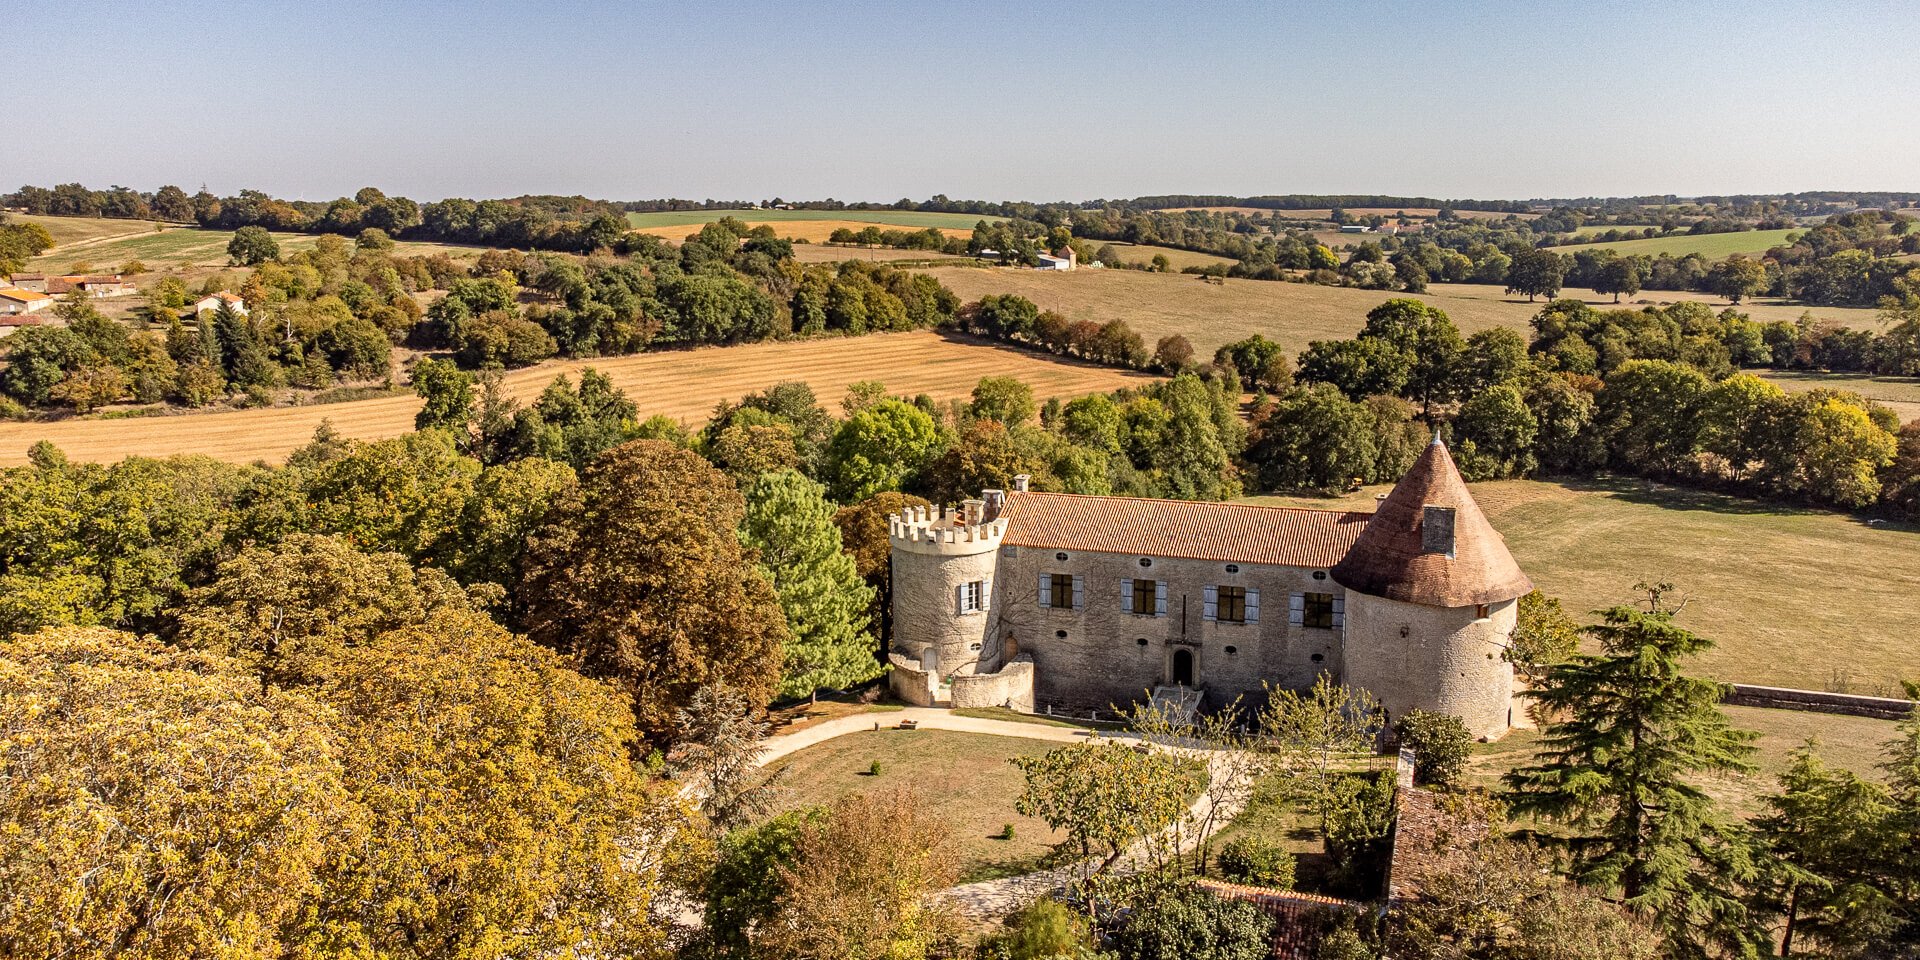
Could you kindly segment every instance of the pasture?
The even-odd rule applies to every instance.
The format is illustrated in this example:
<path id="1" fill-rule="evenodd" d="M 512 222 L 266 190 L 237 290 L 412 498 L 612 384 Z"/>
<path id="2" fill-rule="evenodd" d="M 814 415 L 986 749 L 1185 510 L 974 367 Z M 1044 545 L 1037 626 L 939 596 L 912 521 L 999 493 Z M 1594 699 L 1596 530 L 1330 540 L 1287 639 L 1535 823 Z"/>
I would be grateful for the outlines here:
<path id="1" fill-rule="evenodd" d="M 1162 246 L 1135 244 L 1122 241 L 1107 241 L 1089 240 L 1085 242 L 1097 250 L 1109 246 L 1113 247 L 1120 261 L 1130 264 L 1150 264 L 1156 254 L 1167 258 L 1173 270 L 1180 270 L 1191 266 L 1206 267 L 1216 265 L 1230 266 L 1236 262 L 1232 258 Z"/>
<path id="2" fill-rule="evenodd" d="M 137 260 L 154 270 L 223 267 L 228 263 L 226 248 L 233 235 L 231 231 L 183 227 L 155 231 L 150 229 L 130 235 L 103 238 L 70 247 L 58 246 L 29 262 L 29 271 L 65 272 L 78 263 L 90 264 L 95 272 L 116 270 L 127 262 Z M 396 243 L 394 253 L 403 256 L 447 253 L 457 259 L 476 257 L 482 248 L 406 241 Z M 318 234 L 273 233 L 283 256 L 313 247 L 318 241 Z M 105 221 L 125 224 L 139 221 Z"/>
<path id="3" fill-rule="evenodd" d="M 789 380 L 806 381 L 833 410 L 851 382 L 878 380 L 900 395 L 928 394 L 939 400 L 967 397 L 981 376 L 1010 375 L 1030 385 L 1039 397 L 1073 397 L 1145 382 L 1149 375 L 1062 360 L 1014 348 L 917 332 L 846 338 L 786 341 L 547 363 L 509 372 L 502 378 L 506 394 L 524 403 L 532 401 L 557 374 L 576 378 L 586 366 L 603 372 L 637 404 L 642 417 L 662 414 L 695 426 L 703 424 L 717 404 Z M 35 441 L 50 440 L 76 461 L 113 462 L 128 456 L 201 454 L 235 462 L 278 461 L 310 439 L 316 427 L 327 420 L 344 436 L 367 440 L 391 437 L 412 430 L 420 399 L 403 395 L 325 404 L 125 419 L 69 419 L 56 422 L 0 422 L 0 465 L 21 464 Z"/>
<path id="4" fill-rule="evenodd" d="M 829 805 L 842 796 L 905 789 L 920 793 L 930 808 L 952 827 L 954 846 L 960 857 L 963 883 L 1029 873 L 1064 835 L 1050 830 L 1042 820 L 1015 814 L 1013 804 L 1023 787 L 1023 774 L 1008 761 L 1015 756 L 1038 756 L 1062 745 L 1054 742 L 952 731 L 884 729 L 843 735 L 771 762 L 767 769 L 780 773 L 778 811 Z M 998 839 L 997 834 L 1009 822 L 1015 827 L 1013 839 Z M 882 764 L 879 775 L 869 773 L 874 760 Z"/>
<path id="5" fill-rule="evenodd" d="M 1695 235 L 1683 234 L 1651 239 L 1566 245 L 1549 248 L 1559 253 L 1572 254 L 1585 250 L 1611 249 L 1624 256 L 1633 255 L 1657 256 L 1664 253 L 1676 257 L 1697 253 L 1710 260 L 1718 260 L 1734 254 L 1758 255 L 1773 247 L 1786 243 L 1789 235 L 1805 232 L 1798 229 L 1784 229 Z"/>
<path id="6" fill-rule="evenodd" d="M 639 212 L 628 213 L 627 218 L 631 227 L 644 230 L 655 227 L 686 226 L 694 227 L 729 216 L 751 223 L 782 223 L 816 221 L 832 221 L 897 228 L 922 229 L 931 227 L 969 232 L 980 220 L 997 221 L 1005 218 L 970 214 L 892 210 L 835 210 L 716 209 L 691 211 Z"/>
<path id="7" fill-rule="evenodd" d="M 90 244 L 108 238 L 137 235 L 154 232 L 161 224 L 151 221 L 114 218 L 98 218 L 12 214 L 8 216 L 11 222 L 38 224 L 48 231 L 57 249 L 78 244 Z"/>
<path id="8" fill-rule="evenodd" d="M 1904 423 L 1920 420 L 1920 379 L 1847 373 L 1824 373 L 1810 371 L 1768 370 L 1754 372 L 1790 393 L 1820 389 L 1845 390 L 1882 404 L 1892 409 Z"/>
<path id="9" fill-rule="evenodd" d="M 835 231 L 844 228 L 855 232 L 877 225 L 873 222 L 844 219 L 815 219 L 770 221 L 757 219 L 744 221 L 749 228 L 756 228 L 764 225 L 773 228 L 778 236 L 785 239 L 804 240 L 811 244 L 826 243 Z M 700 231 L 702 224 L 684 224 L 644 227 L 631 232 L 651 234 L 675 244 Z M 936 227 L 946 236 L 964 239 L 971 237 L 972 226 L 964 228 Z M 908 227 L 894 226 L 881 229 L 921 230 L 927 227 Z"/>
<path id="10" fill-rule="evenodd" d="M 802 263 L 837 263 L 849 260 L 859 260 L 873 262 L 919 261 L 971 261 L 969 257 L 951 255 L 933 251 L 878 247 L 832 246 L 814 243 L 795 244 L 793 249 L 795 261 Z"/>
<path id="11" fill-rule="evenodd" d="M 1085 269 L 1067 272 L 939 266 L 927 270 L 967 302 L 992 293 L 1016 293 L 1072 319 L 1103 322 L 1122 318 L 1151 345 L 1171 333 L 1187 336 L 1199 354 L 1208 356 L 1219 346 L 1260 332 L 1296 355 L 1311 340 L 1351 337 L 1361 329 L 1367 312 L 1390 298 L 1408 296 L 1398 292 L 1231 278 L 1221 285 L 1204 283 L 1192 275 Z M 1417 298 L 1441 308 L 1466 333 L 1501 325 L 1525 332 L 1544 303 L 1506 294 L 1498 285 L 1436 284 Z M 1806 307 L 1763 302 L 1739 307 L 1756 320 L 1796 319 Z M 1870 308 L 1813 308 L 1814 314 L 1859 327 L 1875 322 L 1876 312 Z M 1696 300 L 1725 307 L 1708 295 L 1654 290 L 1637 298 L 1638 303 Z M 1599 308 L 1612 308 L 1611 298 L 1586 290 L 1568 289 L 1561 296 L 1581 299 Z"/>
<path id="12" fill-rule="evenodd" d="M 1628 477 L 1586 481 L 1505 481 L 1472 485 L 1474 496 L 1539 590 L 1561 598 L 1570 614 L 1587 621 L 1588 612 L 1633 601 L 1636 581 L 1671 581 L 1687 602 L 1679 623 L 1718 644 L 1696 663 L 1698 672 L 1724 681 L 1883 694 L 1897 693 L 1901 678 L 1920 678 L 1920 649 L 1913 626 L 1920 618 L 1920 527 L 1821 510 L 1750 501 Z M 1253 502 L 1327 509 L 1369 509 L 1386 485 L 1341 498 L 1256 497 Z"/>

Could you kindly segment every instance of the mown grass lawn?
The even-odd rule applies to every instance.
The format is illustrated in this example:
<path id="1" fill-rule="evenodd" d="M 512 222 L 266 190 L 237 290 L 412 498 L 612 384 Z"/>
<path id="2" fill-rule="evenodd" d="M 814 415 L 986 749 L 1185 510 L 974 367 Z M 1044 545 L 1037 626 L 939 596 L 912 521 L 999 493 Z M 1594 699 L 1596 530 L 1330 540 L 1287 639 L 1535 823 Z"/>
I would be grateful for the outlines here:
<path id="1" fill-rule="evenodd" d="M 1687 602 L 1678 622 L 1717 643 L 1689 668 L 1723 681 L 1896 695 L 1899 679 L 1920 677 L 1920 527 L 1824 510 L 1746 500 L 1629 477 L 1564 482 L 1508 481 L 1472 485 L 1475 497 L 1538 589 L 1561 598 L 1572 616 L 1590 619 L 1589 612 L 1635 600 L 1634 583 L 1671 581 Z M 1384 485 L 1341 498 L 1258 497 L 1253 502 L 1331 509 L 1370 509 Z"/>
<path id="2" fill-rule="evenodd" d="M 768 769 L 780 772 L 780 811 L 830 805 L 842 796 L 906 789 L 919 794 L 922 803 L 950 825 L 965 882 L 1017 875 L 1039 869 L 1052 846 L 1064 838 L 1038 819 L 1017 815 L 1012 807 L 1023 787 L 1022 773 L 1009 762 L 1012 757 L 1040 755 L 1064 745 L 1053 742 L 949 731 L 880 729 L 844 735 L 772 762 Z M 996 838 L 1006 823 L 1015 825 L 1013 840 Z M 881 762 L 880 775 L 869 775 L 871 763 Z"/>

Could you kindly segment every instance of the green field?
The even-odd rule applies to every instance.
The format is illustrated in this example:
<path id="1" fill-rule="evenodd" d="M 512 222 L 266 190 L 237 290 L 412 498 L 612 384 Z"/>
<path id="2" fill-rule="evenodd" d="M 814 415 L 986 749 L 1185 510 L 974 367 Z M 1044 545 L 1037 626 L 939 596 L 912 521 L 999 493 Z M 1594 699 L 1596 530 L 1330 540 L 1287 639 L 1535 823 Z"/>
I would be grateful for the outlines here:
<path id="1" fill-rule="evenodd" d="M 839 220 L 909 228 L 972 229 L 980 220 L 997 221 L 1005 218 L 967 214 L 888 210 L 788 210 L 766 209 L 716 209 L 692 211 L 636 212 L 627 214 L 628 224 L 637 229 L 656 227 L 704 224 L 731 216 L 747 222 L 785 222 L 815 220 Z"/>
<path id="2" fill-rule="evenodd" d="M 1606 243 L 1574 244 L 1550 248 L 1557 252 L 1571 254 L 1583 250 L 1612 249 L 1623 255 L 1656 255 L 1664 253 L 1677 257 L 1697 253 L 1709 259 L 1722 259 L 1733 254 L 1757 255 L 1773 247 L 1786 243 L 1788 235 L 1805 232 L 1799 229 L 1774 230 L 1677 236 Z"/>
<path id="3" fill-rule="evenodd" d="M 48 231 L 57 248 L 78 243 L 87 243 L 105 237 L 115 237 L 154 231 L 158 224 L 152 221 L 112 218 L 49 216 L 14 214 L 8 217 L 13 222 L 38 224 Z"/>
<path id="4" fill-rule="evenodd" d="M 1506 481 L 1473 485 L 1474 495 L 1538 589 L 1562 598 L 1569 612 L 1584 619 L 1589 611 L 1633 601 L 1636 581 L 1671 581 L 1688 601 L 1679 622 L 1717 644 L 1698 661 L 1699 672 L 1727 681 L 1893 695 L 1900 679 L 1920 677 L 1920 526 L 1869 520 L 1841 513 L 1750 501 L 1628 478 L 1572 482 Z M 1383 485 L 1340 499 L 1260 497 L 1255 502 L 1312 507 L 1369 509 Z"/>
<path id="5" fill-rule="evenodd" d="M 1022 773 L 1008 762 L 1011 757 L 1040 755 L 1063 745 L 1055 742 L 949 731 L 886 729 L 840 736 L 770 763 L 769 770 L 780 771 L 778 810 L 830 805 L 840 796 L 905 788 L 919 793 L 953 828 L 952 841 L 961 859 L 962 883 L 1032 872 L 1062 835 L 1049 830 L 1043 821 L 1014 813 L 1013 804 L 1023 786 Z M 1014 840 L 995 838 L 1007 822 L 1015 826 Z M 883 767 L 879 776 L 869 775 L 870 764 L 877 759 Z"/>
<path id="6" fill-rule="evenodd" d="M 1236 262 L 1230 258 L 1162 246 L 1134 244 L 1121 241 L 1087 241 L 1096 251 L 1104 246 L 1112 246 L 1121 260 L 1129 264 L 1150 263 L 1156 254 L 1166 256 L 1173 270 L 1177 271 L 1190 266 L 1206 267 L 1217 264 L 1230 266 Z"/>
<path id="7" fill-rule="evenodd" d="M 205 266 L 224 266 L 227 262 L 226 248 L 232 237 L 232 232 L 188 227 L 146 232 L 72 247 L 57 247 L 29 262 L 29 270 L 46 272 L 65 271 L 76 263 L 90 263 L 95 270 L 117 269 L 129 261 L 138 260 L 153 269 Z M 443 251 L 455 257 L 477 256 L 480 248 L 431 243 L 399 242 L 394 250 L 397 255 L 423 255 Z M 283 255 L 311 248 L 318 242 L 318 234 L 273 233 Z"/>
<path id="8" fill-rule="evenodd" d="M 1312 340 L 1351 337 L 1361 329 L 1368 310 L 1404 293 L 1275 281 L 1232 279 L 1216 286 L 1189 275 L 1120 270 L 1035 271 L 1023 269 L 936 266 L 927 270 L 967 302 L 991 293 L 1017 293 L 1072 320 L 1124 320 L 1150 344 L 1172 333 L 1186 336 L 1201 355 L 1210 356 L 1215 347 L 1259 333 L 1279 342 L 1289 353 L 1298 353 Z M 1435 284 L 1417 298 L 1439 307 L 1466 333 L 1500 325 L 1524 332 L 1545 303 L 1507 294 L 1498 286 L 1470 284 Z M 1758 321 L 1795 320 L 1810 307 L 1770 302 L 1742 304 L 1739 309 Z M 1854 327 L 1877 324 L 1877 311 L 1870 308 L 1815 307 L 1813 313 Z M 1725 307 L 1709 295 L 1672 291 L 1648 291 L 1634 299 L 1651 303 L 1695 300 Z M 1611 299 L 1588 290 L 1567 289 L 1560 296 L 1581 299 L 1600 308 L 1612 308 Z"/>

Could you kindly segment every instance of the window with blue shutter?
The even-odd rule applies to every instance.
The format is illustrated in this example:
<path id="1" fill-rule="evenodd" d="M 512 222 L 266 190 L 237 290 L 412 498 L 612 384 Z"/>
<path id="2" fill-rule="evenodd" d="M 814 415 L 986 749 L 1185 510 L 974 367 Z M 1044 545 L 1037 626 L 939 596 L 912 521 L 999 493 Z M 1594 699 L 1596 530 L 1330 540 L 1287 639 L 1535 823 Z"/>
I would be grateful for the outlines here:
<path id="1" fill-rule="evenodd" d="M 1125 612 L 1134 612 L 1134 580 L 1130 578 L 1121 578 L 1120 583 L 1120 611 Z"/>
<path id="2" fill-rule="evenodd" d="M 1332 627 L 1335 629 L 1343 629 L 1344 625 L 1344 598 L 1340 596 L 1335 596 L 1332 601 Z"/>
<path id="3" fill-rule="evenodd" d="M 1071 581 L 1071 590 L 1072 608 L 1076 610 L 1084 610 L 1084 577 L 1080 575 L 1073 575 Z"/>
<path id="4" fill-rule="evenodd" d="M 1294 626 L 1304 626 L 1304 595 L 1300 593 L 1292 593 L 1289 598 L 1289 623 Z"/>
<path id="5" fill-rule="evenodd" d="M 1051 585 L 1051 575 L 1043 573 L 1039 575 L 1039 595 L 1038 604 L 1043 608 L 1052 606 Z"/>
<path id="6" fill-rule="evenodd" d="M 1213 585 L 1206 585 L 1203 591 L 1203 620 L 1208 621 L 1215 621 L 1217 616 L 1217 587 Z"/>
<path id="7" fill-rule="evenodd" d="M 1259 623 L 1259 592 L 1257 588 L 1247 588 L 1245 595 L 1245 623 Z"/>
<path id="8" fill-rule="evenodd" d="M 1154 590 L 1155 616 L 1163 618 L 1167 615 L 1167 583 L 1163 581 L 1156 581 Z"/>

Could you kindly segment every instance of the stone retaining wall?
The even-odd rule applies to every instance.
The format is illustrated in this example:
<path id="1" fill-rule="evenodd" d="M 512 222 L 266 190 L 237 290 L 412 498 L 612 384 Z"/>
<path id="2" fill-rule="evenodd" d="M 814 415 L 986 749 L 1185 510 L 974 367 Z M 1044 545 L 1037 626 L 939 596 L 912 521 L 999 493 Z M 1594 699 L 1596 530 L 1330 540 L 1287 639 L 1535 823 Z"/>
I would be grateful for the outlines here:
<path id="1" fill-rule="evenodd" d="M 1022 654 L 992 674 L 963 674 L 952 676 L 949 695 L 952 708 L 1006 707 L 1024 713 L 1034 713 L 1034 661 L 1030 655 Z"/>
<path id="2" fill-rule="evenodd" d="M 1730 692 L 1723 702 L 1729 705 L 1781 709 L 1788 709 L 1895 720 L 1908 716 L 1916 708 L 1913 701 L 1899 699 L 1740 684 L 1732 684 Z"/>

